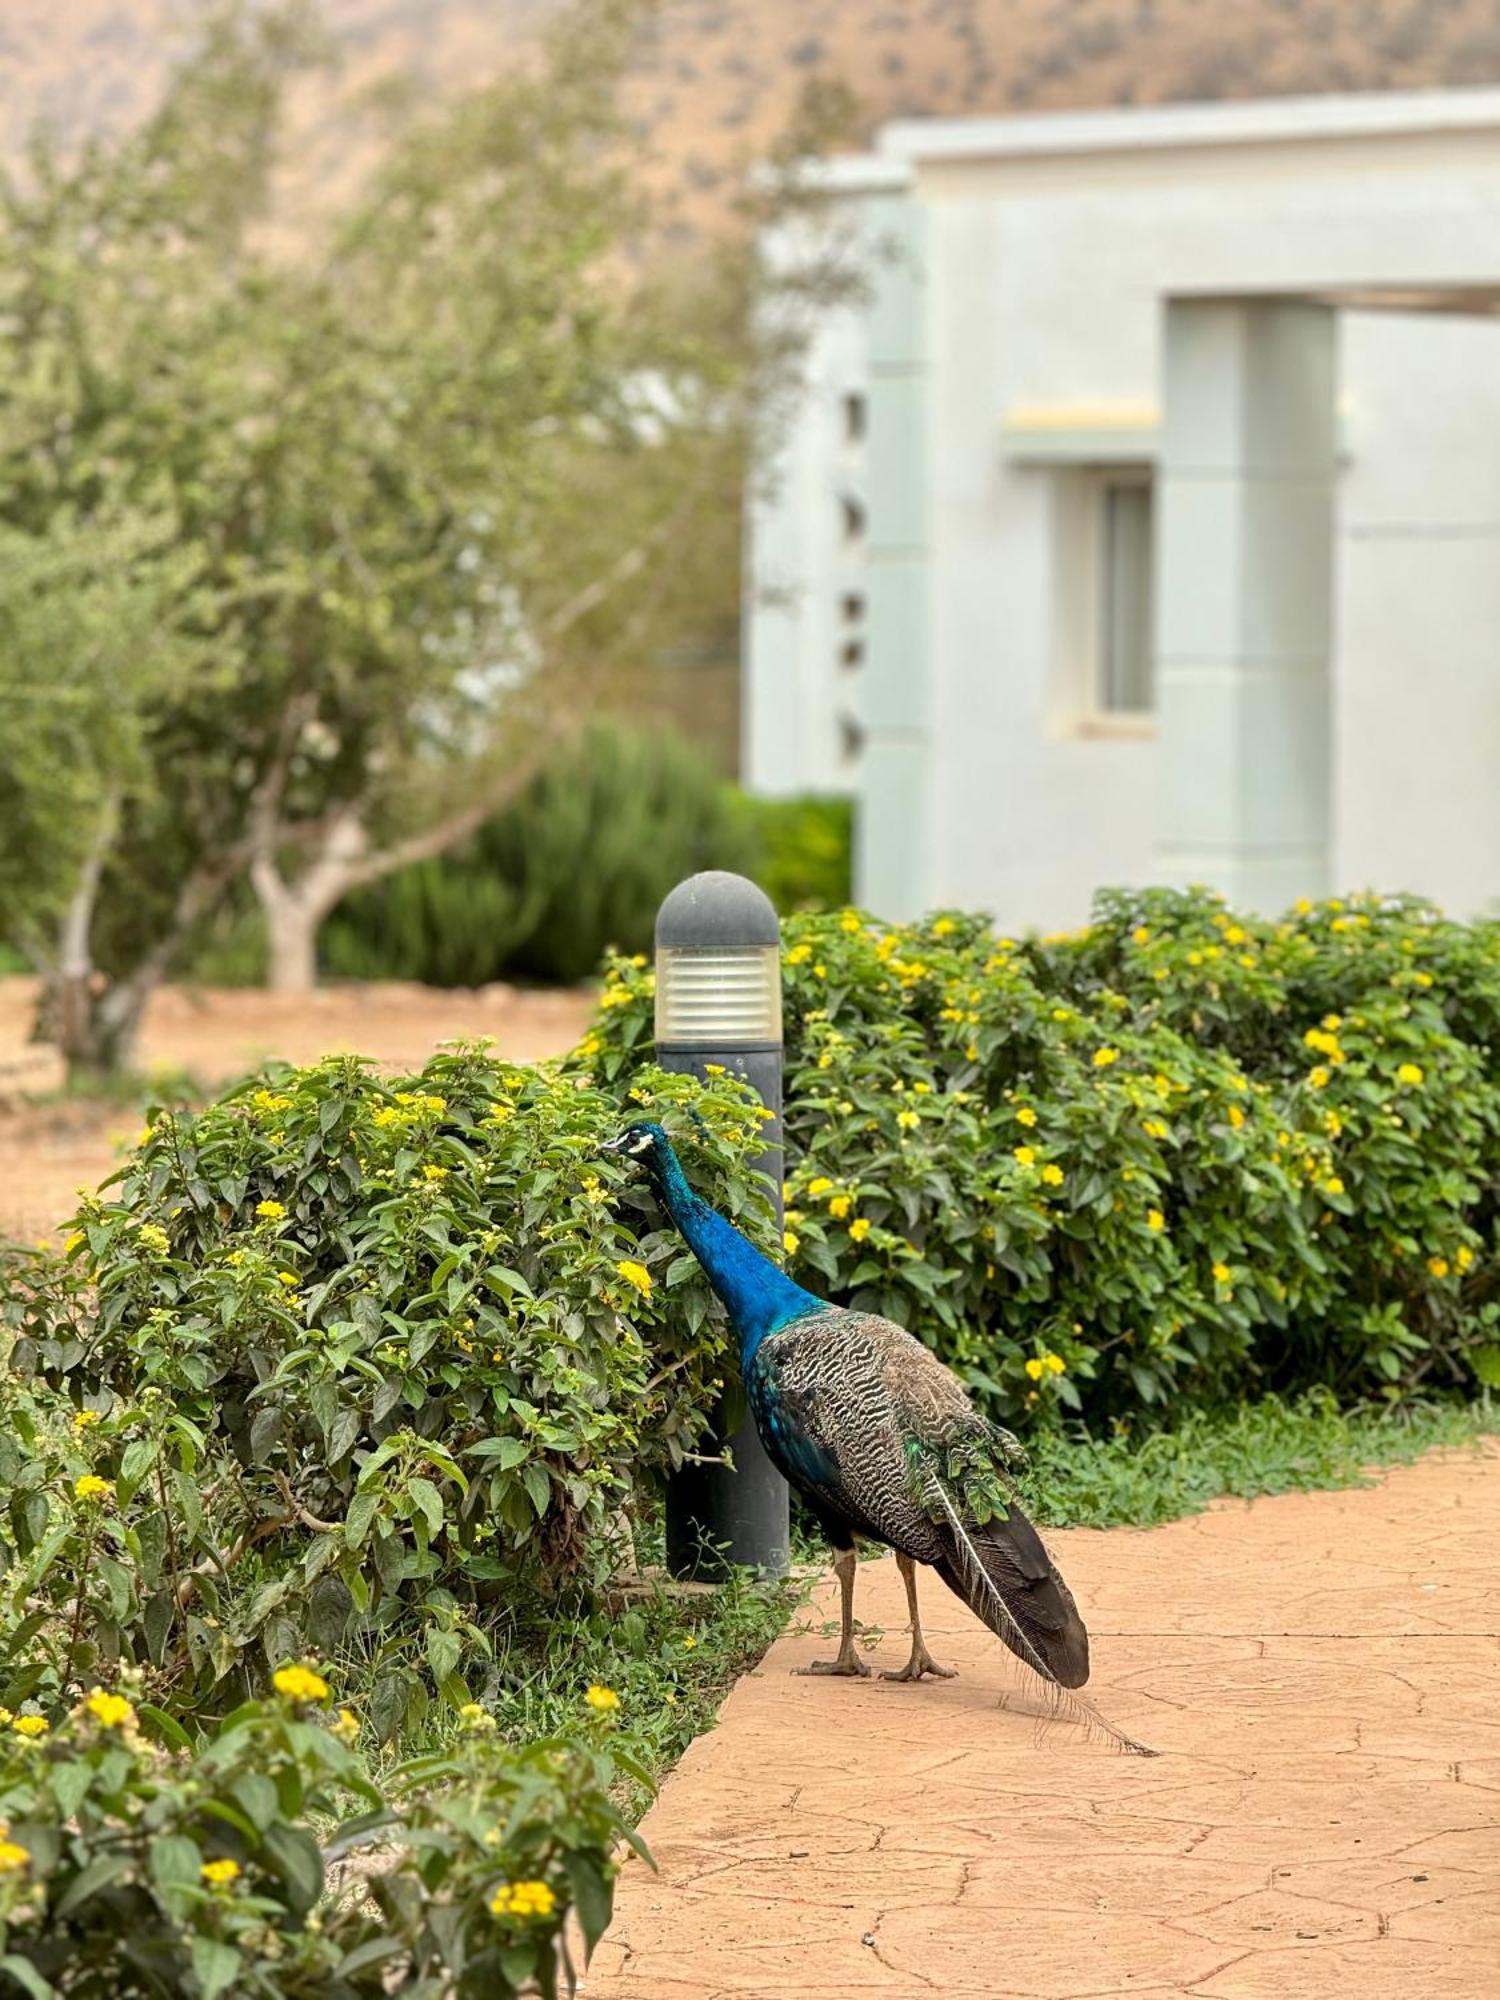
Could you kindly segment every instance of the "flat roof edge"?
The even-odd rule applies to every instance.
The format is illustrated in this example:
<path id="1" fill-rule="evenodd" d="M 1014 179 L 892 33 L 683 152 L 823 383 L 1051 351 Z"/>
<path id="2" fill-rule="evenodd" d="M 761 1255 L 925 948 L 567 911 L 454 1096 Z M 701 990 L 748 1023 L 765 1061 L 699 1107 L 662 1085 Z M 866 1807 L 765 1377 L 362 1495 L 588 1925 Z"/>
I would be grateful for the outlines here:
<path id="1" fill-rule="evenodd" d="M 1172 148 L 1188 149 L 1298 141 L 1494 130 L 1500 135 L 1500 88 L 1473 88 L 1254 99 L 1245 101 L 1121 107 L 1097 111 L 1027 114 L 990 118 L 892 120 L 876 136 L 877 153 L 887 162 L 911 165 L 961 159 L 1020 158 Z"/>

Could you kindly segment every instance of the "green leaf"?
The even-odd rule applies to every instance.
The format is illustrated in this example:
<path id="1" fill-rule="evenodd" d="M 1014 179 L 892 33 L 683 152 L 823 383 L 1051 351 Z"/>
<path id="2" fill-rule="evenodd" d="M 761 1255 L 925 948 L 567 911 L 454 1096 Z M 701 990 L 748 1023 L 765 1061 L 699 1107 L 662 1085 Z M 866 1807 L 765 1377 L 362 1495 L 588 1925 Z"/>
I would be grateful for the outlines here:
<path id="1" fill-rule="evenodd" d="M 345 1518 L 343 1534 L 346 1544 L 351 1550 L 361 1548 L 379 1509 L 381 1496 L 377 1488 L 358 1490 L 350 1502 Z"/>
<path id="2" fill-rule="evenodd" d="M 467 1456 L 496 1460 L 500 1471 L 508 1471 L 522 1463 L 531 1454 L 531 1448 L 525 1440 L 514 1436 L 485 1438 L 467 1449 Z"/>
<path id="3" fill-rule="evenodd" d="M 94 1768 L 88 1761 L 79 1758 L 70 1762 L 60 1762 L 50 1769 L 50 1787 L 60 1813 L 64 1819 L 70 1819 L 76 1814 L 94 1779 Z"/>
<path id="4" fill-rule="evenodd" d="M 31 2000 L 57 2000 L 57 1991 L 36 1969 L 29 1961 L 17 1953 L 8 1953 L 0 1957 L 0 1972 L 10 1977 Z"/>
<path id="5" fill-rule="evenodd" d="M 522 1472 L 522 1483 L 538 1518 L 546 1513 L 551 1500 L 552 1483 L 546 1467 L 539 1462 L 531 1461 Z"/>
<path id="6" fill-rule="evenodd" d="M 176 1720 L 158 1706 L 151 1704 L 142 1704 L 138 1711 L 141 1720 L 149 1725 L 149 1733 L 168 1748 L 185 1752 L 191 1749 L 191 1740 L 187 1733 Z"/>
<path id="7" fill-rule="evenodd" d="M 152 1839 L 149 1850 L 149 1862 L 152 1879 L 161 1888 L 200 1884 L 203 1855 L 198 1843 L 183 1835 L 161 1835 Z"/>
<path id="8" fill-rule="evenodd" d="M 597 1855 L 581 1849 L 567 1854 L 566 1866 L 573 1893 L 574 1906 L 585 1941 L 585 1958 L 589 1956 L 610 1922 L 613 1900 L 612 1880 L 607 1871 L 607 1862 Z"/>
<path id="9" fill-rule="evenodd" d="M 425 1517 L 430 1533 L 435 1537 L 441 1532 L 444 1520 L 444 1507 L 441 1495 L 434 1484 L 424 1477 L 416 1476 L 410 1480 L 406 1490 L 410 1499 Z"/>
<path id="10" fill-rule="evenodd" d="M 460 1641 L 454 1632 L 432 1625 L 426 1633 L 425 1654 L 435 1682 L 439 1687 L 456 1668 L 460 1655 Z"/>
<path id="11" fill-rule="evenodd" d="M 70 1915 L 101 1890 L 133 1872 L 135 1864 L 133 1854 L 108 1852 L 97 1856 L 83 1867 L 53 1905 L 54 1914 L 60 1918 Z"/>
<path id="12" fill-rule="evenodd" d="M 243 1963 L 241 1952 L 226 1942 L 197 1933 L 190 1942 L 190 1955 L 193 1972 L 199 1987 L 198 2000 L 218 2000 L 218 1996 L 230 1991 Z"/>
<path id="13" fill-rule="evenodd" d="M 317 1841 L 306 1829 L 279 1822 L 269 1827 L 265 1835 L 265 1847 L 286 1883 L 291 1906 L 297 1914 L 304 1915 L 313 1907 L 322 1893 L 324 1884 L 323 1860 Z"/>
<path id="14" fill-rule="evenodd" d="M 276 1787 L 269 1778 L 259 1773 L 246 1773 L 233 1785 L 230 1795 L 258 1832 L 265 1833 L 275 1820 L 279 1809 L 279 1802 Z"/>

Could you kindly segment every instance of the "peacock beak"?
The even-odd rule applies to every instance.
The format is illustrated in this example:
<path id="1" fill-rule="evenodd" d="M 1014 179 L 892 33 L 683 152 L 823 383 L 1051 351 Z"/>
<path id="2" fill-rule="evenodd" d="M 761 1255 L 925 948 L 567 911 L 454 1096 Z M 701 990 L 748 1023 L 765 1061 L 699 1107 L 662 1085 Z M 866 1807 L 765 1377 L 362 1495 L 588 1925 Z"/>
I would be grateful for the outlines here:
<path id="1" fill-rule="evenodd" d="M 631 1134 L 623 1133 L 613 1139 L 602 1143 L 599 1149 L 602 1153 L 611 1155 L 621 1153 L 626 1150 Z"/>

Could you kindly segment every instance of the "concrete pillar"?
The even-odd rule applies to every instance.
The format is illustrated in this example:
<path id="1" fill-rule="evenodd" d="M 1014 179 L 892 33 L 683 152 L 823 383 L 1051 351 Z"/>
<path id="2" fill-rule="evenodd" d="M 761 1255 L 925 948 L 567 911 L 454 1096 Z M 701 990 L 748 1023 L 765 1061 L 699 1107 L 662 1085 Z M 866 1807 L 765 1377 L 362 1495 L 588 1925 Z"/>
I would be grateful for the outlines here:
<path id="1" fill-rule="evenodd" d="M 900 920 L 920 913 L 929 897 L 931 727 L 929 688 L 928 525 L 929 483 L 927 460 L 928 359 L 921 207 L 909 198 L 887 195 L 871 202 L 869 286 L 869 408 L 867 552 L 867 644 L 859 707 L 865 741 L 859 767 L 855 841 L 855 896 L 886 917 Z"/>
<path id="2" fill-rule="evenodd" d="M 1329 888 L 1331 780 L 1330 681 L 1334 481 L 1336 469 L 1336 323 L 1332 309 L 1293 300 L 1173 301 L 1166 305 L 1156 589 L 1156 656 L 1166 831 L 1158 856 L 1165 879 L 1216 886 L 1232 901 L 1267 912 Z"/>

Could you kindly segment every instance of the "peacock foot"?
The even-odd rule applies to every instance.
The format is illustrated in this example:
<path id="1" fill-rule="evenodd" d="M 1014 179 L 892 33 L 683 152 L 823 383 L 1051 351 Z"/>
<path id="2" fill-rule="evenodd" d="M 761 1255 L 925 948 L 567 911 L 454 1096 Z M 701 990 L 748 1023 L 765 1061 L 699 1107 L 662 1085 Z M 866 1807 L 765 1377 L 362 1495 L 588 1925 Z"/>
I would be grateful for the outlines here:
<path id="1" fill-rule="evenodd" d="M 958 1670 L 942 1667 L 923 1649 L 914 1651 L 905 1666 L 900 1670 L 882 1672 L 881 1679 L 892 1682 L 903 1682 L 918 1681 L 926 1674 L 945 1679 L 958 1677 Z"/>
<path id="2" fill-rule="evenodd" d="M 842 1653 L 832 1661 L 814 1662 L 803 1668 L 791 1670 L 798 1677 L 817 1676 L 868 1678 L 871 1671 L 868 1665 L 852 1652 L 848 1654 Z"/>

